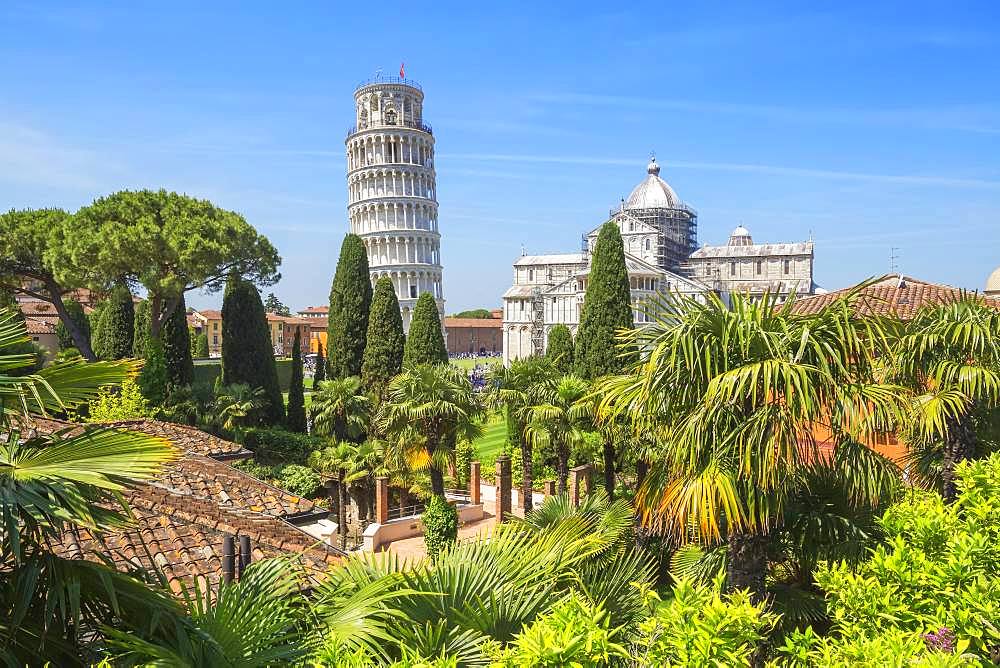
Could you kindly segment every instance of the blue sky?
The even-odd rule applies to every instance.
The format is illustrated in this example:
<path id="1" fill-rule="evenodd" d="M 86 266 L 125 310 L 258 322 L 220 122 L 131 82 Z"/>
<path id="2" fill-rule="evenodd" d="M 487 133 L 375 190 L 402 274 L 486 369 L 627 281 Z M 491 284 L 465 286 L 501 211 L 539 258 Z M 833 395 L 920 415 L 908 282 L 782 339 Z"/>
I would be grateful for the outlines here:
<path id="1" fill-rule="evenodd" d="M 699 210 L 699 241 L 719 244 L 741 222 L 761 241 L 816 240 L 816 281 L 831 290 L 888 270 L 890 247 L 899 247 L 899 268 L 913 276 L 977 289 L 1000 260 L 1000 7 L 995 3 L 625 3 L 349 3 L 69 3 L 3 1 L 0 10 L 0 208 L 59 206 L 72 210 L 121 188 L 164 187 L 207 198 L 241 213 L 276 244 L 284 260 L 277 295 L 293 308 L 325 302 L 342 235 L 347 231 L 343 139 L 353 116 L 352 89 L 379 69 L 394 74 L 401 63 L 426 92 L 425 117 L 435 128 L 447 311 L 498 304 L 522 245 L 531 253 L 575 250 L 581 233 L 603 222 L 608 209 L 641 180 L 650 151 L 655 151 L 664 177 L 687 203 Z M 219 295 L 194 295 L 188 303 L 215 306 Z"/>

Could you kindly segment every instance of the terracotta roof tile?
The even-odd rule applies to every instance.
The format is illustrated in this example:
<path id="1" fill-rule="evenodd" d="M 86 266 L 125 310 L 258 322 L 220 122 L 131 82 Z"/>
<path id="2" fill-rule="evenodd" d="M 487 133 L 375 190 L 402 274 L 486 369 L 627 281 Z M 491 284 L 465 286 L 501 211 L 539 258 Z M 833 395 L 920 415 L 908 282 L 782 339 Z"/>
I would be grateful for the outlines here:
<path id="1" fill-rule="evenodd" d="M 501 319 L 489 318 L 460 318 L 444 317 L 444 326 L 447 328 L 493 328 L 498 329 L 502 328 L 503 322 Z"/>
<path id="2" fill-rule="evenodd" d="M 948 303 L 956 301 L 964 294 L 970 294 L 970 291 L 939 284 L 931 283 L 905 276 L 890 275 L 882 278 L 859 291 L 855 303 L 855 312 L 860 316 L 894 316 L 904 320 L 913 318 L 920 308 L 927 305 Z M 792 309 L 794 313 L 806 315 L 817 313 L 838 299 L 847 295 L 857 287 L 853 287 L 795 300 Z M 992 300 L 996 305 L 1000 309 L 1000 300 Z"/>
<path id="3" fill-rule="evenodd" d="M 56 328 L 55 324 L 47 319 L 41 319 L 30 317 L 26 317 L 25 320 L 27 332 L 29 334 L 53 334 L 56 332 Z"/>

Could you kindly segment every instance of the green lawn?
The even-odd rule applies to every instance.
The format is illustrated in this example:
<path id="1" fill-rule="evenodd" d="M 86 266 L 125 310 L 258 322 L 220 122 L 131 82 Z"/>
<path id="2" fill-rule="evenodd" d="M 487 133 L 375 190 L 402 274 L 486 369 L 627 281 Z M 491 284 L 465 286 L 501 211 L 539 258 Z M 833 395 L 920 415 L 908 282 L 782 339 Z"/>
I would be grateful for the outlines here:
<path id="1" fill-rule="evenodd" d="M 497 357 L 485 357 L 466 358 L 450 359 L 451 364 L 458 366 L 467 371 L 471 371 L 476 364 L 483 364 L 500 363 L 501 358 Z"/>
<path id="2" fill-rule="evenodd" d="M 311 402 L 311 398 L 312 392 L 308 390 L 304 390 L 304 403 L 307 410 L 310 406 Z M 288 392 L 283 392 L 283 398 L 286 408 L 288 403 Z"/>
<path id="3" fill-rule="evenodd" d="M 506 425 L 501 416 L 492 416 L 485 425 L 485 431 L 482 437 L 475 441 L 481 461 L 491 461 L 499 454 L 506 440 Z"/>

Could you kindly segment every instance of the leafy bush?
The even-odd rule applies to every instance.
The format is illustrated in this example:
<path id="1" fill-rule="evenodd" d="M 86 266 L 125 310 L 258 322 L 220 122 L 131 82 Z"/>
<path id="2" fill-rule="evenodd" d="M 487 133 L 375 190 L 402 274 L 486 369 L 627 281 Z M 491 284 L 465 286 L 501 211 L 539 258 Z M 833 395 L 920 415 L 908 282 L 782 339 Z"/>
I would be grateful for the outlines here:
<path id="1" fill-rule="evenodd" d="M 737 592 L 724 597 L 719 592 L 721 581 L 714 587 L 696 586 L 684 579 L 677 581 L 672 598 L 662 603 L 655 592 L 649 592 L 650 602 L 657 604 L 653 615 L 638 624 L 639 636 L 635 643 L 633 654 L 640 666 L 666 666 L 670 665 L 699 666 L 724 665 L 728 666 L 749 665 L 760 642 L 777 621 L 777 616 L 766 611 L 764 604 L 753 605 L 747 592 Z"/>
<path id="2" fill-rule="evenodd" d="M 148 402 L 140 390 L 135 380 L 130 378 L 125 380 L 119 388 L 106 388 L 101 391 L 98 397 L 90 402 L 87 421 L 93 423 L 100 423 L 139 419 L 150 417 L 151 411 Z"/>
<path id="3" fill-rule="evenodd" d="M 544 668 L 560 668 L 564 666 L 587 668 L 611 665 L 629 657 L 628 649 L 619 641 L 622 629 L 610 628 L 610 617 L 600 604 L 591 604 L 578 594 L 574 593 L 557 603 L 552 610 L 525 627 L 515 638 L 510 648 L 504 651 L 496 651 L 495 647 L 487 647 L 485 653 L 492 654 L 494 668 L 518 668 L 525 666 Z"/>
<path id="4" fill-rule="evenodd" d="M 1000 581 L 1000 454 L 985 460 L 964 462 L 957 470 L 960 494 L 955 505 L 947 505 L 934 493 L 913 493 L 885 513 L 881 524 L 889 540 L 856 569 L 838 562 L 819 567 L 815 579 L 826 592 L 830 617 L 834 621 L 833 635 L 820 639 L 799 634 L 789 638 L 783 652 L 799 661 L 791 665 L 866 665 L 885 665 L 878 662 L 889 651 L 924 662 L 917 665 L 957 665 L 948 661 L 964 652 L 985 662 L 996 662 L 1000 647 Z"/>
<path id="5" fill-rule="evenodd" d="M 455 453 L 457 478 L 456 482 L 460 487 L 464 488 L 468 486 L 470 477 L 471 463 L 478 459 L 478 448 L 474 443 L 464 440 L 457 444 Z"/>
<path id="6" fill-rule="evenodd" d="M 252 459 L 233 462 L 233 467 L 253 477 L 266 482 L 278 482 L 278 473 L 281 467 L 262 464 Z"/>
<path id="7" fill-rule="evenodd" d="M 457 538 L 458 525 L 457 510 L 445 500 L 435 494 L 430 500 L 422 517 L 424 528 L 424 539 L 427 555 L 436 560 L 439 554 L 446 548 L 454 544 Z"/>
<path id="8" fill-rule="evenodd" d="M 168 378 L 162 343 L 157 339 L 150 339 L 146 345 L 146 357 L 144 366 L 138 377 L 138 385 L 145 398 L 153 405 L 158 406 L 165 401 Z"/>
<path id="9" fill-rule="evenodd" d="M 281 487 L 291 493 L 301 497 L 311 497 L 317 494 L 322 487 L 322 481 L 319 475 L 308 467 L 295 464 L 289 464 L 281 467 L 278 473 L 278 479 Z"/>
<path id="10" fill-rule="evenodd" d="M 318 437 L 288 431 L 279 427 L 253 428 L 247 430 L 244 435 L 244 445 L 255 453 L 257 459 L 262 462 L 276 464 L 280 463 L 299 464 L 305 464 L 311 452 L 322 447 L 324 440 Z"/>

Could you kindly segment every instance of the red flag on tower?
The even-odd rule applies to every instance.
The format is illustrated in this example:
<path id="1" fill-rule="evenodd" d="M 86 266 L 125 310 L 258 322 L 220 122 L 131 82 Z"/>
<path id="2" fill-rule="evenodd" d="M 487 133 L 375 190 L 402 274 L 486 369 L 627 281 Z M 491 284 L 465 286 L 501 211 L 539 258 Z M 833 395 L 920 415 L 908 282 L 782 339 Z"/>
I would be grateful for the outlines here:
<path id="1" fill-rule="evenodd" d="M 405 79 L 404 67 L 404 63 L 402 62 L 401 61 L 400 72 L 399 70 L 399 75 L 401 79 Z"/>

